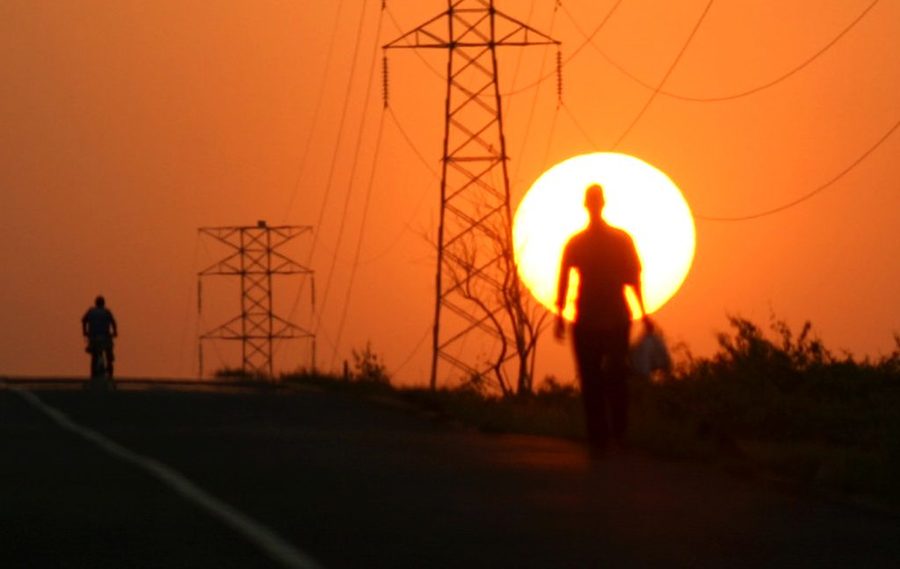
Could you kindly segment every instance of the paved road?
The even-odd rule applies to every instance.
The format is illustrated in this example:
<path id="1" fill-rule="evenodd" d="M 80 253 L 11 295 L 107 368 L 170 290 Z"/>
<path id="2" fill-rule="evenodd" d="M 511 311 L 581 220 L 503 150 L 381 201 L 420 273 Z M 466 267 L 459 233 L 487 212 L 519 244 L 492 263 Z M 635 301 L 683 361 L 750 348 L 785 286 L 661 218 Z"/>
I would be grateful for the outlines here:
<path id="1" fill-rule="evenodd" d="M 895 567 L 900 566 L 900 519 L 768 490 L 699 465 L 662 462 L 638 455 L 592 462 L 578 445 L 544 438 L 479 435 L 441 424 L 410 410 L 331 393 L 200 392 L 163 390 L 121 391 L 104 398 L 80 391 L 37 390 L 41 400 L 131 450 L 161 461 L 246 515 L 257 520 L 326 567 Z M 0 549 L 4 567 L 280 567 L 242 536 L 150 476 L 58 426 L 15 393 L 0 389 Z"/>

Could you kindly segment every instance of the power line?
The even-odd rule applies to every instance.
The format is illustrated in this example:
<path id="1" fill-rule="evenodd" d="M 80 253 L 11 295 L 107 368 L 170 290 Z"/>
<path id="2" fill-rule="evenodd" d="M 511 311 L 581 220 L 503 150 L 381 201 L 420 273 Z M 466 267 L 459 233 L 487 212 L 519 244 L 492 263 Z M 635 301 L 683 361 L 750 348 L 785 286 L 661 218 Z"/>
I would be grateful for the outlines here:
<path id="1" fill-rule="evenodd" d="M 573 50 L 571 54 L 560 63 L 560 67 L 564 67 L 576 57 L 594 38 L 604 27 L 622 2 L 622 0 L 617 0 L 593 31 L 588 35 L 583 32 L 580 28 L 576 28 L 584 36 L 584 40 Z M 536 80 L 530 83 L 502 94 L 504 97 L 516 95 L 532 88 L 536 87 L 557 74 L 559 72 L 555 70 L 540 77 Z M 571 15 L 567 11 L 561 2 L 556 5 L 569 15 L 570 19 L 574 20 Z M 556 8 L 554 11 L 555 18 Z"/>
<path id="2" fill-rule="evenodd" d="M 653 102 L 667 80 L 676 67 L 701 25 L 715 0 L 710 0 L 707 4 L 680 50 L 659 83 L 654 89 L 652 94 L 632 121 L 611 147 L 615 150 L 627 136 L 642 117 Z"/>
<path id="3" fill-rule="evenodd" d="M 434 67 L 420 52 L 413 50 L 415 54 L 430 71 L 443 83 L 445 80 L 443 72 Z M 400 25 L 390 8 L 385 6 L 384 10 L 396 29 L 398 33 L 402 33 L 405 28 Z"/>
<path id="4" fill-rule="evenodd" d="M 600 146 L 595 142 L 591 136 L 574 115 L 567 105 L 563 104 L 562 108 L 570 119 L 575 127 L 582 135 L 588 143 L 595 151 L 599 150 Z"/>
<path id="5" fill-rule="evenodd" d="M 381 259 L 397 245 L 405 233 L 412 230 L 410 223 L 412 219 L 418 211 L 427 195 L 425 192 L 420 192 L 417 200 L 412 207 L 413 211 L 406 220 L 402 223 L 402 227 L 384 248 L 364 259 L 358 261 L 360 266 L 369 264 L 377 261 Z M 386 115 L 392 119 L 405 142 L 414 153 L 435 180 L 440 180 L 440 175 L 428 162 L 426 158 L 421 154 L 407 132 L 402 126 L 391 107 L 385 108 Z M 350 264 L 350 259 L 342 258 L 338 255 L 338 252 L 332 249 L 328 249 L 326 245 L 320 243 L 319 248 L 325 248 L 326 253 L 337 258 L 339 262 Z"/>
<path id="6" fill-rule="evenodd" d="M 516 64 L 513 70 L 512 79 L 512 85 L 515 85 L 518 79 L 521 69 L 521 65 L 524 58 L 524 52 L 521 50 L 517 53 Z M 531 25 L 535 7 L 535 0 L 531 0 L 528 14 L 525 16 L 524 21 L 527 25 Z M 512 100 L 509 99 L 504 101 L 506 109 L 504 112 L 509 113 L 510 111 Z M 553 21 L 555 20 L 556 12 L 556 8 L 554 11 L 550 26 L 550 31 L 552 34 Z M 543 72 L 544 59 L 543 56 L 539 74 Z M 546 56 L 546 50 L 542 55 Z"/>
<path id="7" fill-rule="evenodd" d="M 312 125 L 308 131 L 303 150 L 301 154 L 300 163 L 296 180 L 292 187 L 290 197 L 284 215 L 284 221 L 287 222 L 291 212 L 306 166 L 312 139 L 319 121 L 320 113 L 326 85 L 329 72 L 332 67 L 331 63 L 333 58 L 334 46 L 343 5 L 343 0 L 339 0 L 331 35 L 326 54 L 325 63 L 325 67 L 314 107 Z"/>
<path id="8" fill-rule="evenodd" d="M 307 264 L 310 263 L 317 247 L 319 234 L 320 234 L 334 176 L 338 155 L 343 137 L 344 130 L 356 69 L 358 56 L 366 10 L 367 0 L 364 0 L 357 27 L 350 70 L 339 122 L 337 137 L 332 155 L 323 198 L 316 222 L 309 254 L 307 258 Z M 305 286 L 305 282 L 298 287 L 292 308 L 289 314 L 289 318 L 293 316 L 297 309 Z"/>
<path id="9" fill-rule="evenodd" d="M 185 309 L 183 314 L 180 338 L 178 345 L 178 370 L 184 370 L 184 349 L 187 344 L 187 329 L 193 313 L 192 306 L 196 300 L 194 296 L 197 290 L 196 283 L 193 279 L 189 283 L 189 288 L 186 297 Z M 192 267 L 193 272 L 196 273 L 199 269 L 198 265 L 199 249 L 201 239 L 197 235 L 194 244 Z M 194 319 L 195 326 L 193 337 L 197 337 L 199 331 L 196 318 Z"/>
<path id="10" fill-rule="evenodd" d="M 523 157 L 526 144 L 528 143 L 530 133 L 537 107 L 537 100 L 540 90 L 536 89 L 533 94 L 527 121 L 523 132 L 522 141 L 519 147 L 519 155 Z M 556 22 L 557 11 L 555 8 L 548 28 L 549 35 L 552 35 Z M 539 74 L 543 72 L 546 62 L 547 51 L 543 50 L 540 63 Z M 513 179 L 517 178 L 522 162 L 520 161 L 515 164 L 513 175 Z M 519 51 L 519 63 L 521 62 L 524 51 Z M 507 111 L 508 113 L 512 103 L 507 103 Z"/>
<path id="11" fill-rule="evenodd" d="M 654 87 L 638 80 L 641 85 L 654 90 L 654 94 L 623 135 L 619 139 L 619 143 L 638 120 L 657 94 L 661 94 L 676 98 L 694 101 L 718 101 L 736 98 L 754 93 L 780 82 L 807 66 L 836 43 L 872 10 L 879 0 L 872 2 L 846 27 L 834 38 L 814 54 L 789 72 L 772 81 L 741 93 L 725 97 L 711 97 L 703 98 L 682 96 L 660 89 L 687 46 L 712 4 L 711 0 L 704 11 L 683 48 L 658 87 Z M 712 216 L 696 213 L 694 217 L 699 220 L 714 222 L 737 222 L 757 219 L 785 211 L 810 199 L 830 187 L 850 172 L 886 141 L 900 126 L 900 120 L 861 155 L 828 181 L 798 198 L 779 206 L 751 214 L 736 216 Z M 595 150 L 600 148 L 565 104 L 563 108 L 576 127 Z M 584 35 L 577 23 L 569 12 L 563 7 L 575 27 Z M 608 56 L 592 43 L 596 50 L 609 60 Z M 614 65 L 634 79 L 628 72 L 610 60 Z"/>
<path id="12" fill-rule="evenodd" d="M 416 343 L 411 351 L 393 371 L 393 373 L 397 373 L 406 366 L 420 349 L 425 340 L 431 335 L 432 329 L 429 325 Z"/>
<path id="13" fill-rule="evenodd" d="M 899 119 L 889 130 L 861 155 L 828 181 L 798 198 L 780 206 L 751 214 L 739 216 L 711 216 L 700 214 L 694 214 L 695 218 L 706 221 L 719 222 L 733 222 L 754 220 L 787 210 L 810 199 L 831 186 L 851 171 L 883 144 L 900 126 Z"/>
<path id="14" fill-rule="evenodd" d="M 387 107 L 387 111 L 402 137 L 419 160 L 429 171 L 435 179 L 440 179 L 440 174 L 423 155 L 413 141 L 396 116 L 391 107 Z"/>
<path id="15" fill-rule="evenodd" d="M 388 253 L 399 243 L 405 233 L 413 230 L 409 223 L 416 214 L 427 196 L 426 192 L 419 192 L 418 198 L 413 205 L 412 212 L 402 224 L 402 228 L 398 231 L 384 248 L 364 259 L 357 261 L 360 266 L 366 265 L 378 261 Z M 395 123 L 402 136 L 411 149 L 429 172 L 435 180 L 440 180 L 440 176 L 435 169 L 431 166 L 420 152 L 402 126 L 397 120 L 397 117 L 390 107 L 386 107 L 385 112 Z M 338 253 L 332 251 L 333 256 Z"/>
<path id="16" fill-rule="evenodd" d="M 727 95 L 713 96 L 690 96 L 660 89 L 657 94 L 680 100 L 695 102 L 720 102 L 732 100 L 754 94 L 778 84 L 804 69 L 825 53 L 839 41 L 867 15 L 875 6 L 879 0 L 873 0 L 864 10 L 831 40 L 809 57 L 788 71 L 777 77 L 755 87 Z M 576 29 L 597 52 L 612 66 L 636 83 L 649 90 L 655 90 L 655 87 L 635 75 L 601 49 L 593 40 L 594 34 L 587 35 L 572 15 L 563 6 L 563 10 L 569 18 Z"/>
<path id="17" fill-rule="evenodd" d="M 364 0 L 357 28 L 349 76 L 338 128 L 338 134 L 331 160 L 327 180 L 325 186 L 326 191 L 318 215 L 309 258 L 313 256 L 317 243 L 325 212 L 336 167 L 337 160 L 343 135 L 349 104 L 351 98 L 353 82 L 355 75 L 358 56 L 366 10 L 368 0 Z"/>
<path id="18" fill-rule="evenodd" d="M 360 256 L 370 205 L 376 170 L 381 147 L 382 137 L 386 114 L 382 112 L 376 137 L 376 142 L 363 205 L 363 211 L 353 261 L 338 327 L 331 359 L 329 366 L 333 366 L 341 340 L 357 271 L 360 264 Z"/>
<path id="19" fill-rule="evenodd" d="M 360 120 L 359 131 L 354 150 L 349 176 L 348 187 L 346 193 L 340 220 L 337 239 L 334 249 L 335 253 L 332 257 L 331 263 L 325 283 L 325 288 L 320 306 L 319 317 L 316 326 L 316 330 L 320 327 L 322 318 L 328 301 L 333 280 L 333 276 L 337 261 L 337 254 L 340 250 L 350 203 L 353 194 L 354 180 L 362 144 L 364 125 L 367 116 L 364 112 Z M 372 49 L 373 55 L 371 61 L 364 98 L 364 103 L 370 101 L 377 60 L 377 49 Z M 380 10 L 375 33 L 376 46 L 380 41 L 380 36 L 383 19 L 383 11 Z M 383 114 L 379 126 L 378 137 L 376 145 L 376 159 L 380 144 L 383 124 Z M 339 337 L 335 342 L 334 352 L 339 347 Z"/>
<path id="20" fill-rule="evenodd" d="M 403 222 L 403 226 L 394 236 L 388 245 L 379 251 L 358 262 L 359 266 L 367 265 L 379 261 L 383 258 L 397 246 L 404 235 L 408 232 L 414 231 L 410 225 L 411 218 L 414 217 L 424 200 L 424 192 L 419 200 L 414 205 L 413 212 L 406 221 Z"/>
<path id="21" fill-rule="evenodd" d="M 547 145 L 546 143 L 542 164 L 541 171 L 546 171 L 550 153 L 551 145 L 555 134 L 559 113 L 559 107 L 557 107 L 554 112 L 553 116 L 547 137 Z"/>
<path id="22" fill-rule="evenodd" d="M 380 250 L 364 259 L 359 261 L 359 266 L 367 265 L 381 260 L 398 245 L 403 237 L 406 233 L 415 232 L 411 225 L 412 220 L 418 212 L 427 194 L 421 191 L 419 197 L 413 205 L 412 211 L 409 215 L 406 220 L 402 222 L 402 226 L 392 238 L 389 243 Z M 428 240 L 423 238 L 426 242 Z M 422 235 L 417 236 L 422 237 Z"/>

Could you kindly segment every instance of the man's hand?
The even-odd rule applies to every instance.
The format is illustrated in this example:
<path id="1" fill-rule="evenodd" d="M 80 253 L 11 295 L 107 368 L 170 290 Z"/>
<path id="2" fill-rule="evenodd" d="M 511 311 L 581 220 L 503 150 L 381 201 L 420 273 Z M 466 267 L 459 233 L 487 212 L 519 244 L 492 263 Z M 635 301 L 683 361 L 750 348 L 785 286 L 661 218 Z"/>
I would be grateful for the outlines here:
<path id="1" fill-rule="evenodd" d="M 557 315 L 554 330 L 554 335 L 557 340 L 562 340 L 565 338 L 566 324 L 565 320 L 561 315 Z"/>

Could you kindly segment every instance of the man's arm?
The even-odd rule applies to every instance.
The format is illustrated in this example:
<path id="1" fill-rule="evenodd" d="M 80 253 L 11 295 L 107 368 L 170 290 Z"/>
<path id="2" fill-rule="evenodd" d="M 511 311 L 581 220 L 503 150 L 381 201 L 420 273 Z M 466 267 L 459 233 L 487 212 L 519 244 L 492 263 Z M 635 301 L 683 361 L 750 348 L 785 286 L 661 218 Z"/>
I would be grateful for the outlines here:
<path id="1" fill-rule="evenodd" d="M 88 336 L 88 313 L 85 313 L 82 318 L 81 321 L 82 334 L 86 337 Z"/>
<path id="2" fill-rule="evenodd" d="M 641 312 L 642 322 L 644 326 L 645 332 L 649 334 L 653 332 L 654 326 L 647 313 L 644 302 L 642 291 L 642 277 L 641 279 L 642 267 L 632 240 L 631 245 L 633 264 L 632 276 L 627 285 L 631 287 L 637 300 Z"/>
<path id="3" fill-rule="evenodd" d="M 647 334 L 651 334 L 655 331 L 655 326 L 646 311 L 642 295 L 642 288 L 640 280 L 639 278 L 637 282 L 629 285 L 632 289 L 638 302 L 639 307 L 641 311 L 642 318 L 641 318 L 644 329 Z"/>
<path id="4" fill-rule="evenodd" d="M 565 308 L 572 265 L 568 245 L 567 245 L 563 252 L 559 274 L 556 304 L 557 309 L 556 322 L 554 331 L 554 335 L 559 339 L 565 338 L 565 320 L 563 316 L 563 312 Z"/>
<path id="5" fill-rule="evenodd" d="M 646 322 L 648 318 L 644 303 L 642 292 L 642 287 L 640 277 L 638 277 L 635 281 L 628 283 L 627 286 L 631 287 L 638 302 L 639 307 L 641 311 L 642 319 Z"/>
<path id="6" fill-rule="evenodd" d="M 110 313 L 110 325 L 112 336 L 113 337 L 117 337 L 118 333 L 117 328 L 117 324 L 115 319 L 111 312 Z"/>

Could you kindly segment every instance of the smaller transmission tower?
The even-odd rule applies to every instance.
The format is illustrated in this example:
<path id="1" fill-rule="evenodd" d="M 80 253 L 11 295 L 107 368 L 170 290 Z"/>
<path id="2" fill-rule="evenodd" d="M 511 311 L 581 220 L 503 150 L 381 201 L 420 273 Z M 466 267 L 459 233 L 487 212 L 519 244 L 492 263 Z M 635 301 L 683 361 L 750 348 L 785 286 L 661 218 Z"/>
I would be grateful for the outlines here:
<path id="1" fill-rule="evenodd" d="M 273 310 L 273 275 L 297 275 L 310 280 L 310 302 L 313 312 L 315 303 L 313 271 L 291 259 L 282 252 L 284 246 L 298 237 L 313 230 L 310 226 L 268 226 L 265 221 L 259 221 L 256 226 L 203 227 L 199 229 L 200 237 L 207 236 L 228 247 L 230 251 L 227 256 L 198 273 L 198 312 L 202 313 L 202 283 L 205 276 L 240 276 L 240 314 L 221 325 L 199 336 L 198 346 L 200 377 L 203 377 L 203 340 L 239 340 L 242 344 L 242 359 L 241 370 L 243 374 L 259 377 L 273 377 L 273 341 L 307 339 L 310 343 L 310 369 L 315 370 L 315 334 L 275 314 Z"/>

